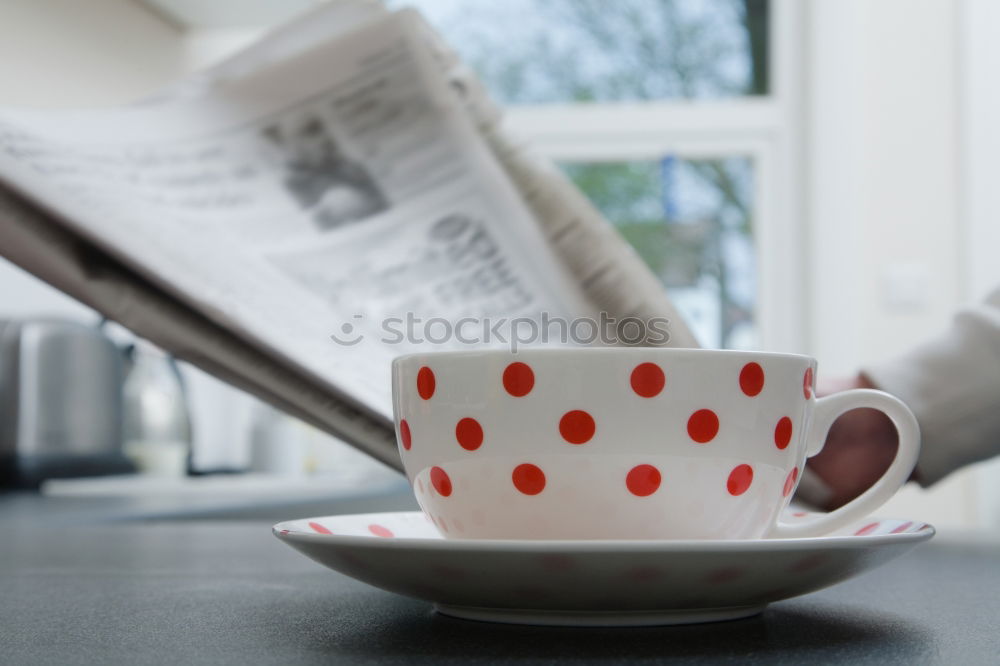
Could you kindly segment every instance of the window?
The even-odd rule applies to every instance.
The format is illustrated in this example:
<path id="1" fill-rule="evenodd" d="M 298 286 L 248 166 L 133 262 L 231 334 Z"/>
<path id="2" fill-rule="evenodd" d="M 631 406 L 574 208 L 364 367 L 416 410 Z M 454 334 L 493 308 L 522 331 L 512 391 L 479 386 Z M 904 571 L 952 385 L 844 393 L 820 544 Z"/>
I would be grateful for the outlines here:
<path id="1" fill-rule="evenodd" d="M 566 102 L 621 102 L 676 99 L 724 98 L 767 93 L 767 0 L 507 0 L 502 3 L 480 3 L 473 5 L 452 0 L 417 0 L 405 3 L 419 7 L 485 81 L 499 101 L 512 105 Z"/>
<path id="2" fill-rule="evenodd" d="M 628 240 L 671 293 L 673 300 L 703 344 L 725 347 L 753 348 L 757 341 L 753 318 L 755 299 L 755 255 L 752 236 L 752 163 L 748 158 L 736 157 L 696 160 L 668 156 L 658 160 L 622 162 L 564 162 L 563 169 Z"/>
<path id="3" fill-rule="evenodd" d="M 799 247 L 793 222 L 797 207 L 795 160 L 794 39 L 798 8 L 787 0 L 509 0 L 503 3 L 469 3 L 458 0 L 409 0 L 391 4 L 416 6 L 478 73 L 496 98 L 507 106 L 511 127 L 559 164 L 636 249 L 668 290 L 704 346 L 743 348 L 795 348 L 800 346 Z"/>

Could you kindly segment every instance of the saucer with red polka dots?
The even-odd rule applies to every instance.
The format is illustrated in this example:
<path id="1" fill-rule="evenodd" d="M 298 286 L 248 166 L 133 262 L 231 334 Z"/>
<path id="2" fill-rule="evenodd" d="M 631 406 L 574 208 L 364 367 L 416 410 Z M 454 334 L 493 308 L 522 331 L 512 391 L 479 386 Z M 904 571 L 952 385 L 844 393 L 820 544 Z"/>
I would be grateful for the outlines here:
<path id="1" fill-rule="evenodd" d="M 756 615 L 771 603 L 827 587 L 886 563 L 934 535 L 933 526 L 914 520 L 868 518 L 821 537 L 731 540 L 496 540 L 444 538 L 436 525 L 421 512 L 384 513 L 334 516 L 287 521 L 274 525 L 273 533 L 288 545 L 329 568 L 385 590 L 431 602 L 439 613 L 467 619 L 511 623 L 577 626 L 627 626 L 681 624 L 734 619 Z M 788 510 L 783 519 L 789 521 L 810 520 L 810 513 Z"/>

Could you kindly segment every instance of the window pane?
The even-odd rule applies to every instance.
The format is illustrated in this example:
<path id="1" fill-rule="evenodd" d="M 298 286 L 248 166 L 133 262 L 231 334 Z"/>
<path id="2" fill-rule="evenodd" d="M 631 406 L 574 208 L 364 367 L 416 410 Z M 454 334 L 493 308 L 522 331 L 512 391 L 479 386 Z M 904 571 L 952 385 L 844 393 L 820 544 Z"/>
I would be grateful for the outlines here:
<path id="1" fill-rule="evenodd" d="M 460 0 L 389 0 L 390 7 L 414 6 L 422 11 L 470 66 L 477 70 L 498 101 L 516 104 L 564 102 L 606 102 L 729 97 L 768 93 L 768 0 L 505 0 L 501 2 L 471 2 Z"/>
<path id="2" fill-rule="evenodd" d="M 669 156 L 660 161 L 564 163 L 561 167 L 629 241 L 669 290 L 673 300 L 704 347 L 755 348 L 758 340 L 754 314 L 756 299 L 756 259 L 753 238 L 753 161 L 746 156 L 692 161 Z"/>

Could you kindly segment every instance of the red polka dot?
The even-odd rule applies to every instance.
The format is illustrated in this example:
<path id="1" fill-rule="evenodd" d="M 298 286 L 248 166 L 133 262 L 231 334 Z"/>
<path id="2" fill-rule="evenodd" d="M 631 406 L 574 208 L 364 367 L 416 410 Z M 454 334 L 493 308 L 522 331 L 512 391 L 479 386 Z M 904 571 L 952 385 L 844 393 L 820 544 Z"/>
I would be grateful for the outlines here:
<path id="1" fill-rule="evenodd" d="M 662 479 L 661 474 L 657 468 L 648 464 L 642 464 L 632 468 L 627 475 L 626 480 L 626 486 L 631 493 L 637 496 L 644 497 L 653 494 L 659 487 Z"/>
<path id="2" fill-rule="evenodd" d="M 798 468 L 793 468 L 788 475 L 785 481 L 783 489 L 783 497 L 787 497 L 791 493 L 795 486 L 796 481 L 798 476 Z"/>
<path id="3" fill-rule="evenodd" d="M 572 410 L 563 415 L 559 424 L 559 429 L 562 436 L 567 442 L 574 444 L 581 444 L 590 440 L 595 433 L 596 427 L 593 417 L 585 411 L 581 410 Z"/>
<path id="4" fill-rule="evenodd" d="M 522 493 L 528 495 L 536 495 L 542 492 L 546 484 L 546 479 L 543 471 L 535 465 L 527 463 L 516 466 L 512 473 L 512 481 L 515 487 Z"/>
<path id="5" fill-rule="evenodd" d="M 530 366 L 522 362 L 515 362 L 508 365 L 504 371 L 503 376 L 503 383 L 504 387 L 509 394 L 515 397 L 522 397 L 528 394 L 533 388 L 535 379 L 534 374 Z"/>
<path id="6" fill-rule="evenodd" d="M 696 442 L 701 443 L 706 443 L 712 440 L 718 432 L 719 426 L 719 421 L 717 416 L 712 410 L 706 409 L 702 409 L 693 413 L 688 420 L 687 428 L 689 436 Z"/>
<path id="7" fill-rule="evenodd" d="M 739 496 L 746 492 L 752 483 L 753 477 L 753 470 L 751 466 L 746 464 L 741 464 L 734 468 L 729 475 L 727 482 L 727 489 L 730 494 L 734 496 Z"/>
<path id="8" fill-rule="evenodd" d="M 420 368 L 417 375 L 417 386 L 418 394 L 425 400 L 429 400 L 434 394 L 436 386 L 436 380 L 433 372 L 429 367 L 425 366 Z"/>
<path id="9" fill-rule="evenodd" d="M 789 573 L 804 573 L 818 568 L 828 562 L 829 556 L 823 553 L 814 553 L 803 558 L 794 563 L 786 569 Z"/>
<path id="10" fill-rule="evenodd" d="M 724 584 L 735 580 L 743 576 L 745 572 L 741 567 L 727 567 L 725 568 L 717 569 L 709 573 L 705 578 L 706 582 L 717 584 Z"/>
<path id="11" fill-rule="evenodd" d="M 739 383 L 742 391 L 748 396 L 752 397 L 757 395 L 762 391 L 765 381 L 765 376 L 762 368 L 757 362 L 750 362 L 745 365 L 740 372 Z"/>
<path id="12" fill-rule="evenodd" d="M 471 451 L 478 449 L 481 445 L 483 441 L 483 431 L 481 426 L 475 419 L 466 417 L 460 420 L 457 424 L 455 430 L 456 439 L 462 448 Z"/>
<path id="13" fill-rule="evenodd" d="M 311 529 L 318 533 L 329 535 L 333 533 L 327 528 L 323 525 L 316 522 L 309 522 L 308 524 Z"/>
<path id="14" fill-rule="evenodd" d="M 411 449 L 411 432 L 408 424 L 406 420 L 402 419 L 399 426 L 400 430 L 400 437 L 403 448 L 407 451 Z"/>
<path id="15" fill-rule="evenodd" d="M 777 448 L 782 450 L 786 449 L 791 440 L 793 427 L 791 419 L 788 416 L 780 418 L 774 430 L 774 441 Z"/>
<path id="16" fill-rule="evenodd" d="M 450 496 L 452 492 L 452 483 L 447 473 L 440 467 L 435 466 L 430 469 L 430 479 L 433 486 L 441 496 L 446 497 Z"/>
<path id="17" fill-rule="evenodd" d="M 392 531 L 385 527 L 377 524 L 372 524 L 368 526 L 368 530 L 373 534 L 377 536 L 386 538 L 391 537 L 395 537 Z"/>
<path id="18" fill-rule="evenodd" d="M 810 399 L 812 396 L 813 390 L 813 384 L 814 376 L 813 369 L 811 366 L 806 369 L 803 380 L 803 392 L 806 399 Z"/>
<path id="19" fill-rule="evenodd" d="M 861 536 L 866 535 L 874 531 L 879 527 L 880 523 L 877 522 L 866 525 L 855 532 L 855 536 Z"/>
<path id="20" fill-rule="evenodd" d="M 638 365 L 633 369 L 630 379 L 631 387 L 636 394 L 644 398 L 650 398 L 659 394 L 665 386 L 665 376 L 663 370 L 657 365 L 653 363 L 647 362 Z"/>
<path id="21" fill-rule="evenodd" d="M 905 522 L 893 529 L 890 533 L 893 534 L 897 534 L 905 532 L 913 525 L 912 521 L 908 522 Z"/>

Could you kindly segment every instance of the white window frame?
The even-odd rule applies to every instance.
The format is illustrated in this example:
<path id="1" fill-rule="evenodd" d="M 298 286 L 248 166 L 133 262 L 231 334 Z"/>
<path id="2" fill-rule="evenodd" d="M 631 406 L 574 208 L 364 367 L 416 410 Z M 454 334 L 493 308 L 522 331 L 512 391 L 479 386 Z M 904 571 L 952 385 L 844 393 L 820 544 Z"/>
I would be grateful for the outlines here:
<path id="1" fill-rule="evenodd" d="M 754 232 L 758 270 L 756 319 L 761 350 L 800 351 L 805 349 L 805 274 L 802 176 L 802 47 L 800 38 L 804 24 L 802 4 L 796 0 L 772 0 L 770 15 L 770 95 L 717 101 L 674 101 L 620 104 L 554 104 L 508 107 L 507 122 L 512 131 L 528 140 L 536 150 L 554 160 L 570 162 L 599 161 L 658 160 L 668 155 L 694 159 L 746 156 L 754 162 Z"/>

